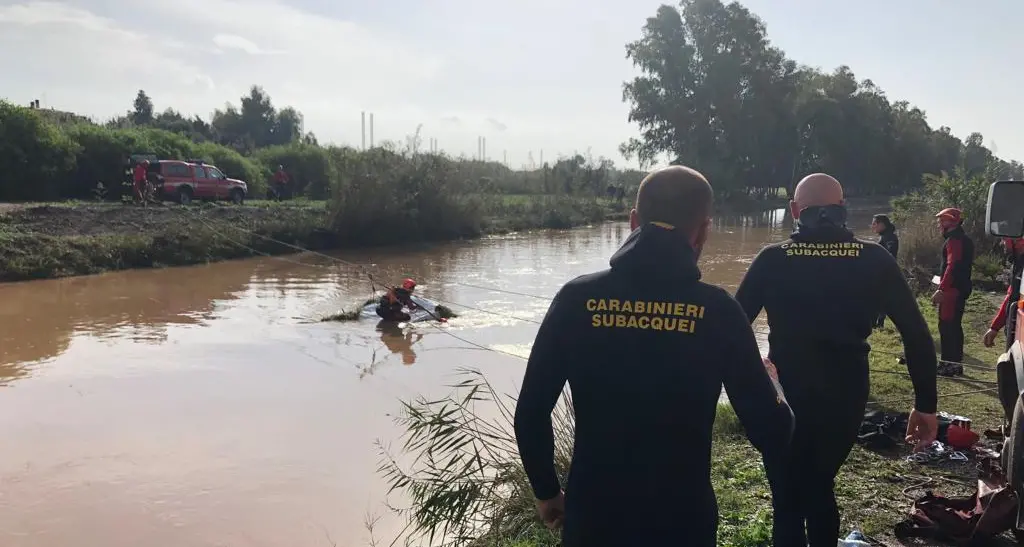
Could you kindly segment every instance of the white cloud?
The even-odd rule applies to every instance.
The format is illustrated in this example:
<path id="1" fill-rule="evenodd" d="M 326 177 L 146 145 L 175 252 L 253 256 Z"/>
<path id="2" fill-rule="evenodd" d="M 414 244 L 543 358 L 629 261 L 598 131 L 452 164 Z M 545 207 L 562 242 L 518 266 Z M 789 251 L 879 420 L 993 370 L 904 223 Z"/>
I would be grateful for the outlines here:
<path id="1" fill-rule="evenodd" d="M 125 112 L 139 89 L 147 90 L 158 109 L 169 107 L 204 116 L 247 93 L 249 85 L 262 84 L 278 106 L 292 105 L 304 114 L 307 126 L 324 142 L 359 144 L 360 112 L 375 112 L 375 140 L 401 140 L 423 123 L 423 139 L 435 138 L 445 152 L 475 154 L 477 135 L 487 136 L 490 155 L 500 157 L 506 148 L 514 166 L 544 150 L 545 160 L 591 147 L 594 154 L 618 158 L 617 145 L 637 133 L 621 100 L 621 84 L 635 74 L 624 54 L 624 44 L 639 37 L 642 25 L 664 0 L 606 2 L 596 9 L 590 0 L 524 0 L 511 4 L 490 0 L 449 0 L 378 2 L 347 0 L 0 0 L 0 70 L 3 96 L 20 104 L 39 98 L 46 105 L 104 118 Z M 850 64 L 859 76 L 873 78 L 891 94 L 925 107 L 934 125 L 951 125 L 962 137 L 974 129 L 999 142 L 1007 156 L 1017 157 L 1024 144 L 1005 120 L 1015 86 L 990 84 L 982 70 L 1016 81 L 998 68 L 1012 61 L 961 51 L 975 77 L 961 80 L 983 85 L 931 85 L 919 75 L 906 76 L 906 59 L 876 54 L 882 50 L 903 51 L 898 44 L 877 42 L 866 49 L 854 39 L 821 43 L 800 30 L 834 18 L 826 5 L 813 16 L 777 0 L 749 0 L 750 7 L 768 20 L 770 36 L 797 60 L 827 66 Z M 911 53 L 925 68 L 950 62 L 947 54 Z M 904 17 L 899 24 L 922 35 L 932 30 Z M 834 31 L 855 35 L 857 21 Z M 860 13 L 869 18 L 873 8 L 865 7 Z M 1012 47 L 998 50 L 1012 57 Z"/>
<path id="2" fill-rule="evenodd" d="M 213 88 L 213 81 L 201 69 L 176 58 L 165 55 L 160 45 L 142 34 L 122 28 L 113 21 L 67 4 L 55 2 L 33 2 L 0 7 L 0 50 L 5 51 L 5 64 L 12 63 L 20 70 L 4 70 L 8 74 L 29 73 L 45 84 L 36 93 L 45 93 L 55 87 L 58 95 L 68 92 L 89 95 L 97 90 L 89 86 L 79 86 L 80 82 L 103 79 L 109 81 L 145 77 L 163 77 L 176 88 Z"/>
<path id="3" fill-rule="evenodd" d="M 375 141 L 403 139 L 423 123 L 423 138 L 437 138 L 442 149 L 455 154 L 475 154 L 477 135 L 487 135 L 489 155 L 500 158 L 506 148 L 514 165 L 525 162 L 529 151 L 544 149 L 546 158 L 593 145 L 597 154 L 616 155 L 615 147 L 628 135 L 618 88 L 623 78 L 613 69 L 604 74 L 578 61 L 595 55 L 592 44 L 570 39 L 552 46 L 507 25 L 529 23 L 542 4 L 531 5 L 521 14 L 467 0 L 439 0 L 439 4 L 376 8 L 345 1 L 338 5 L 347 16 L 311 12 L 315 0 L 74 0 L 64 1 L 17 0 L 0 8 L 0 73 L 18 75 L 5 81 L 4 95 L 21 104 L 39 98 L 44 105 L 105 119 L 127 111 L 136 92 L 142 88 L 152 97 L 158 110 L 169 107 L 205 117 L 228 101 L 236 104 L 252 84 L 263 85 L 277 106 L 294 106 L 303 113 L 307 125 L 322 141 L 359 144 L 360 112 L 375 113 Z M 541 36 L 553 36 L 554 21 L 534 27 Z M 549 49 L 565 59 L 537 55 Z M 621 44 L 609 46 L 620 57 Z M 575 51 L 557 51 L 567 45 Z"/>
<path id="4" fill-rule="evenodd" d="M 222 48 L 231 49 L 237 49 L 252 55 L 258 55 L 270 53 L 261 49 L 257 44 L 241 36 L 230 34 L 218 34 L 213 37 L 214 44 Z"/>

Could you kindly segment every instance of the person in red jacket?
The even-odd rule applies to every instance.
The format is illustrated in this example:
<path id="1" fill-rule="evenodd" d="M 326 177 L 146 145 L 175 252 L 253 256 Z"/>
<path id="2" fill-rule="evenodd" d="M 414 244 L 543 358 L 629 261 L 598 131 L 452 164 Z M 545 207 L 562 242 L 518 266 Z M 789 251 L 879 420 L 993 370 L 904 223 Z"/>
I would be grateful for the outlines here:
<path id="1" fill-rule="evenodd" d="M 418 307 L 412 299 L 412 294 L 416 287 L 416 283 L 413 279 L 407 278 L 403 282 L 401 287 L 389 288 L 387 292 L 380 298 L 375 312 L 384 320 L 397 322 L 410 320 L 410 315 L 402 310 L 405 308 L 412 310 Z"/>
<path id="2" fill-rule="evenodd" d="M 962 225 L 962 212 L 955 208 L 946 208 L 936 214 L 937 222 L 945 240 L 942 249 L 939 287 L 932 296 L 932 302 L 938 306 L 941 361 L 938 366 L 938 373 L 945 376 L 955 376 L 963 373 L 963 351 L 964 339 L 962 320 L 967 300 L 972 292 L 972 283 L 971 278 L 974 256 L 974 244 L 964 231 Z"/>
<path id="3" fill-rule="evenodd" d="M 999 331 L 1005 329 L 1007 351 L 1011 347 L 1015 337 L 1017 313 L 1017 302 L 1020 298 L 1020 286 L 1022 274 L 1024 270 L 1024 238 L 1003 238 L 1004 251 L 1011 264 L 1011 274 L 1006 295 L 998 311 L 992 320 L 990 327 L 983 338 L 983 342 L 986 347 L 993 347 Z"/>
<path id="4" fill-rule="evenodd" d="M 290 181 L 290 180 L 282 165 L 279 165 L 274 175 L 274 189 L 278 199 L 283 199 Z"/>
<path id="5" fill-rule="evenodd" d="M 139 201 L 143 201 L 143 190 L 147 181 L 147 172 L 149 164 L 148 160 L 144 160 L 141 162 L 137 163 L 133 170 L 133 194 L 135 199 Z"/>

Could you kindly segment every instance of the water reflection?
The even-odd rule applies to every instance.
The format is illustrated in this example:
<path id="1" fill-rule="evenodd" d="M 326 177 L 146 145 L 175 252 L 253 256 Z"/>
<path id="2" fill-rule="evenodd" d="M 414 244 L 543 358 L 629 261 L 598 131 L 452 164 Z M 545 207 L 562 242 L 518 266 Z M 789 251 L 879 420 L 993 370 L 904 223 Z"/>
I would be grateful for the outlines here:
<path id="1" fill-rule="evenodd" d="M 422 340 L 423 334 L 411 328 L 404 328 L 396 323 L 382 320 L 378 323 L 376 328 L 384 345 L 394 354 L 400 355 L 404 365 L 408 366 L 414 364 L 416 360 L 416 354 L 412 348 L 413 344 Z"/>
<path id="2" fill-rule="evenodd" d="M 249 260 L 208 266 L 157 270 L 120 272 L 102 275 L 22 283 L 0 284 L 0 366 L 9 367 L 18 363 L 29 363 L 51 359 L 66 351 L 74 335 L 81 334 L 105 338 L 118 338 L 141 343 L 161 343 L 166 341 L 166 325 L 171 324 L 199 324 L 213 317 L 215 301 L 235 299 L 244 290 L 257 265 Z"/>

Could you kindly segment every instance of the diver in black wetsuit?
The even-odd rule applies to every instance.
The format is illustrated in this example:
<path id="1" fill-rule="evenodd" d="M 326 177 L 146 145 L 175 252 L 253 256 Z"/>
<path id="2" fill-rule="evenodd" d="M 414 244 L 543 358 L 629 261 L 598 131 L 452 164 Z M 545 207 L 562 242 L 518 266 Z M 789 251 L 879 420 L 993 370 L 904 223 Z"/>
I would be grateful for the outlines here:
<path id="1" fill-rule="evenodd" d="M 896 228 L 887 215 L 881 214 L 875 214 L 872 220 L 871 230 L 879 236 L 878 244 L 887 250 L 894 258 L 898 258 L 899 240 L 896 232 Z M 875 324 L 875 328 L 880 328 L 884 327 L 885 313 L 880 313 Z"/>
<path id="2" fill-rule="evenodd" d="M 611 268 L 567 282 L 554 298 L 535 339 L 515 412 L 515 430 L 521 457 L 536 498 L 541 519 L 552 528 L 564 523 L 564 547 L 686 544 L 693 547 L 712 547 L 716 544 L 717 506 L 710 479 L 711 432 L 723 385 L 752 443 L 766 455 L 783 453 L 791 435 L 792 413 L 766 373 L 753 332 L 742 309 L 725 290 L 700 282 L 697 260 L 709 232 L 712 190 L 702 175 L 686 167 L 674 166 L 650 174 L 641 184 L 631 219 L 632 233 L 610 260 Z M 570 473 L 564 494 L 553 461 L 554 448 L 551 413 L 567 381 L 571 387 L 575 414 L 575 443 Z"/>
<path id="3" fill-rule="evenodd" d="M 752 322 L 764 308 L 770 327 L 770 360 L 775 364 L 785 395 L 794 412 L 796 426 L 790 453 L 784 458 L 764 462 L 773 493 L 774 517 L 773 544 L 777 547 L 834 547 L 839 536 L 840 519 L 834 492 L 834 479 L 856 440 L 868 396 L 869 384 L 868 355 L 872 325 L 881 312 L 889 316 L 902 336 L 906 358 L 915 393 L 915 405 L 909 419 L 907 437 L 921 448 L 932 442 L 936 434 L 936 358 L 932 338 L 912 292 L 892 256 L 878 244 L 857 239 L 845 226 L 846 213 L 840 183 L 826 174 L 807 176 L 797 187 L 791 209 L 797 227 L 790 240 L 764 248 L 753 261 L 735 296 Z"/>

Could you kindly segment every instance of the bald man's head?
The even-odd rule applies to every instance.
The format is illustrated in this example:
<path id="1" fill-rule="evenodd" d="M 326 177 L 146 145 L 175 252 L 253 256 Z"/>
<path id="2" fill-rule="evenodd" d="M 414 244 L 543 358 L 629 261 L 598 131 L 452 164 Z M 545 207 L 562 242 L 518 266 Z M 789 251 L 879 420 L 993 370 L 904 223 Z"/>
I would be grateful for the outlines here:
<path id="1" fill-rule="evenodd" d="M 838 180 L 831 176 L 823 173 L 815 173 L 805 177 L 797 184 L 792 201 L 799 207 L 797 211 L 810 207 L 842 204 L 844 199 L 842 187 Z"/>
<path id="2" fill-rule="evenodd" d="M 633 216 L 635 217 L 633 228 L 652 222 L 660 222 L 674 226 L 679 229 L 690 232 L 704 224 L 710 215 L 713 199 L 713 191 L 706 178 L 696 170 L 683 166 L 670 166 L 650 173 L 641 183 L 638 192 Z"/>

